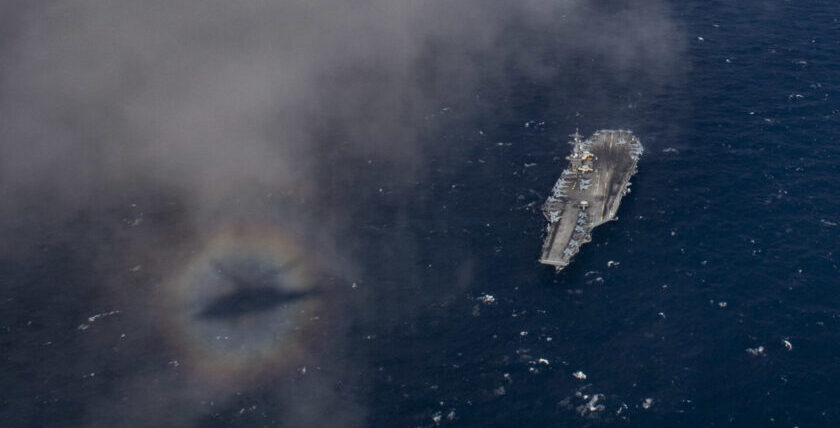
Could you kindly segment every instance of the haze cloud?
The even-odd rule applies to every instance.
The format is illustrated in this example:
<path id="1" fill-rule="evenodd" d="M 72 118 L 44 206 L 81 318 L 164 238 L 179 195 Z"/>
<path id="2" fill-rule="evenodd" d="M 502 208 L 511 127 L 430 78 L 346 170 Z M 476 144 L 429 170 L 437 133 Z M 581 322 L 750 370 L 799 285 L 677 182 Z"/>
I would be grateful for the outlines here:
<path id="1" fill-rule="evenodd" d="M 185 217 L 197 225 L 247 217 L 283 217 L 258 201 L 268 192 L 301 204 L 298 215 L 312 223 L 332 223 L 316 233 L 329 235 L 333 230 L 351 228 L 346 212 L 377 209 L 339 196 L 351 188 L 358 169 L 371 164 L 385 171 L 394 187 L 417 178 L 431 154 L 446 155 L 445 143 L 428 137 L 437 125 L 428 118 L 448 106 L 464 106 L 486 87 L 500 94 L 514 90 L 512 82 L 521 79 L 568 87 L 581 59 L 596 61 L 614 81 L 663 80 L 676 77 L 685 43 L 666 6 L 659 2 L 610 2 L 527 0 L 484 2 L 475 0 L 455 1 L 331 0 L 230 2 L 217 0 L 119 1 L 90 1 L 12 3 L 5 7 L 0 69 L 0 207 L 6 215 L 0 223 L 6 243 L 30 239 L 17 226 L 28 224 L 28 231 L 50 222 L 60 224 L 80 211 L 101 211 L 129 205 L 125 194 L 184 201 Z M 128 239 L 134 253 L 159 251 L 166 247 L 167 230 Z M 181 399 L 184 420 L 192 420 L 205 409 L 188 407 L 201 388 L 188 387 Z M 127 410 L 113 403 L 96 412 L 144 415 L 144 406 Z M 323 379 L 308 385 L 310 397 L 330 388 Z M 353 402 L 324 391 L 329 406 Z M 318 409 L 294 417 L 300 422 L 318 420 Z M 353 411 L 347 425 L 362 424 L 364 410 Z M 147 377 L 126 381 L 142 389 Z M 122 419 L 101 413 L 99 422 Z M 564 103 L 563 94 L 550 102 Z M 609 95 L 592 92 L 593 99 Z"/>
<path id="2" fill-rule="evenodd" d="M 114 2 L 68 2 L 28 8 L 18 15 L 19 29 L 8 41 L 3 69 L 2 110 L 3 115 L 2 180 L 6 189 L 51 190 L 50 195 L 70 202 L 91 190 L 141 177 L 160 184 L 180 186 L 209 204 L 245 185 L 262 184 L 306 194 L 317 192 L 319 162 L 330 147 L 344 141 L 364 155 L 403 166 L 418 161 L 423 146 L 435 143 L 417 140 L 418 128 L 430 126 L 422 118 L 448 104 L 473 95 L 478 84 L 503 85 L 511 73 L 542 79 L 558 78 L 568 66 L 563 59 L 582 53 L 608 58 L 617 75 L 626 70 L 669 68 L 681 48 L 668 17 L 658 6 L 633 7 L 595 6 L 589 2 L 406 2 L 368 1 L 348 3 L 320 0 L 234 3 L 218 1 Z"/>

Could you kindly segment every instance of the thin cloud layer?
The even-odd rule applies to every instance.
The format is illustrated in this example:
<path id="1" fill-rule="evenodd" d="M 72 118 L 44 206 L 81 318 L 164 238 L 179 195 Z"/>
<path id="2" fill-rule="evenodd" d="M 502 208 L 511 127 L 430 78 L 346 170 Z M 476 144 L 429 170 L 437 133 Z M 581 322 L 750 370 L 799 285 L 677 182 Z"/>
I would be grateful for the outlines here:
<path id="1" fill-rule="evenodd" d="M 316 236 L 325 253 L 340 260 L 344 249 L 329 239 L 337 230 L 352 237 L 351 216 L 344 213 L 377 210 L 376 206 L 343 197 L 368 164 L 385 171 L 395 188 L 420 176 L 429 157 L 449 154 L 445 143 L 431 137 L 440 123 L 428 119 L 448 106 L 463 106 L 490 87 L 497 95 L 514 91 L 514 81 L 527 80 L 558 89 L 573 85 L 582 59 L 596 61 L 611 82 L 678 79 L 685 43 L 666 7 L 658 1 L 635 6 L 618 2 L 551 1 L 387 1 L 383 0 L 247 2 L 177 0 L 136 2 L 85 1 L 11 4 L 3 7 L 4 24 L 0 42 L 0 209 L 7 213 L 0 223 L 5 245 L 0 253 L 13 258 L 12 242 L 30 242 L 33 230 L 56 226 L 49 239 L 70 241 L 89 234 L 74 251 L 92 256 L 75 258 L 91 263 L 90 287 L 123 306 L 124 317 L 139 326 L 164 315 L 137 291 L 124 287 L 126 275 L 104 268 L 142 258 L 149 285 L 142 292 L 159 297 L 185 254 L 196 252 L 205 226 L 241 222 L 287 223 L 301 236 Z M 129 402 L 105 395 L 86 399 L 86 421 L 89 425 L 192 423 L 215 411 L 205 404 L 208 394 L 223 402 L 247 387 L 234 382 L 220 386 L 199 378 L 185 378 L 144 368 L 113 382 L 136 399 Z M 348 361 L 333 365 L 334 372 L 275 387 L 285 426 L 358 426 L 365 423 L 364 397 L 336 390 L 336 383 L 354 381 L 362 361 Z M 114 226 L 95 221 L 70 221 L 83 213 L 95 213 L 94 220 L 133 210 L 135 202 L 180 224 L 167 229 L 148 219 L 143 233 L 111 232 Z M 376 278 L 369 279 L 365 293 L 344 315 L 350 319 L 377 294 Z M 343 361 L 346 343 L 336 337 L 326 356 L 312 350 L 313 357 Z M 341 268 L 356 273 L 375 261 L 340 262 Z M 140 343 L 153 343 L 161 326 L 151 326 Z M 413 264 L 412 244 L 406 241 L 401 263 Z M 67 358 L 86 360 L 94 345 Z M 563 93 L 552 92 L 552 103 L 566 103 Z M 268 194 L 284 203 L 265 203 Z M 289 211 L 275 209 L 288 201 Z M 80 230 L 61 229 L 66 223 Z"/>
<path id="2" fill-rule="evenodd" d="M 212 203 L 243 186 L 259 184 L 306 195 L 316 193 L 324 151 L 342 142 L 382 162 L 412 164 L 430 142 L 418 140 L 419 131 L 431 125 L 422 118 L 444 106 L 472 96 L 480 84 L 504 85 L 514 75 L 546 80 L 560 78 L 569 66 L 565 60 L 581 54 L 605 58 L 616 73 L 667 70 L 677 59 L 682 47 L 667 13 L 657 6 L 615 8 L 580 2 L 533 1 L 486 4 L 479 2 L 404 2 L 370 1 L 348 3 L 319 1 L 232 4 L 228 2 L 75 2 L 28 8 L 19 15 L 19 28 L 7 41 L 2 88 L 3 136 L 1 177 L 7 191 L 51 190 L 50 196 L 71 202 L 89 192 L 139 179 L 183 188 L 203 202 Z"/>

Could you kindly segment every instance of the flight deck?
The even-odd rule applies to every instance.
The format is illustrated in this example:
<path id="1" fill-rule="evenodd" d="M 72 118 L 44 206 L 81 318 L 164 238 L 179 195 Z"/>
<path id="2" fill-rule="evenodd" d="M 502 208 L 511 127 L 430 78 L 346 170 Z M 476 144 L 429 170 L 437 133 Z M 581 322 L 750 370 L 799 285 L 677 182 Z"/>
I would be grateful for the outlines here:
<path id="1" fill-rule="evenodd" d="M 630 180 L 637 170 L 637 162 L 643 151 L 642 145 L 630 130 L 600 130 L 584 141 L 578 132 L 572 135 L 573 150 L 567 157 L 569 164 L 553 187 L 552 192 L 543 207 L 543 213 L 548 221 L 540 263 L 556 266 L 558 271 L 566 267 L 582 245 L 591 241 L 591 230 L 608 221 L 615 220 L 622 197 L 629 192 Z"/>

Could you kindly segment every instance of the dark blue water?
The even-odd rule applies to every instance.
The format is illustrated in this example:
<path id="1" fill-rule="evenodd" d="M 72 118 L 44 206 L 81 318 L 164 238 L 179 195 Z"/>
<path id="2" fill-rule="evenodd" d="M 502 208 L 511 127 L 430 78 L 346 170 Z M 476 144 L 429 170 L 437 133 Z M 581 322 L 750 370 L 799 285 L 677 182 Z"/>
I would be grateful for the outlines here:
<path id="1" fill-rule="evenodd" d="M 382 338 L 374 363 L 380 367 L 372 415 L 373 425 L 432 425 L 435 414 L 457 426 L 569 426 L 610 424 L 640 426 L 833 426 L 840 423 L 840 370 L 838 270 L 840 139 L 840 26 L 836 5 L 824 2 L 748 2 L 698 2 L 676 6 L 690 40 L 685 79 L 672 87 L 650 93 L 643 87 L 615 86 L 615 104 L 588 106 L 586 100 L 570 98 L 566 106 L 549 105 L 543 96 L 553 88 L 523 83 L 514 97 L 499 101 L 515 105 L 501 117 L 489 114 L 473 128 L 450 138 L 469 154 L 466 163 L 437 172 L 431 183 L 434 196 L 412 207 L 411 228 L 427 257 L 420 272 L 429 281 L 457 291 L 451 299 L 439 299 L 414 321 L 395 324 Z M 535 262 L 544 223 L 537 209 L 558 174 L 568 148 L 563 137 L 577 126 L 587 133 L 601 127 L 631 127 L 648 147 L 631 192 L 619 211 L 619 221 L 602 226 L 568 268 L 558 275 Z M 603 411 L 583 407 L 597 394 Z M 489 306 L 476 299 L 487 292 L 497 301 Z M 586 373 L 586 381 L 571 376 L 577 369 Z M 458 268 L 472 272 L 467 279 L 458 276 Z"/>
<path id="2" fill-rule="evenodd" d="M 323 355 L 308 376 L 324 367 L 331 402 L 309 389 L 301 374 L 268 376 L 248 388 L 236 387 L 216 404 L 196 393 L 183 403 L 196 426 L 295 426 L 283 417 L 308 400 L 325 414 L 354 407 L 366 426 L 840 426 L 840 295 L 837 291 L 840 224 L 840 9 L 833 1 L 689 2 L 673 4 L 678 31 L 687 37 L 686 50 L 667 71 L 615 76 L 607 61 L 580 52 L 557 81 L 519 79 L 502 93 L 489 84 L 467 99 L 444 100 L 423 138 L 441 142 L 427 147 L 409 184 L 397 171 L 365 167 L 365 160 L 329 154 L 331 164 L 357 162 L 367 169 L 337 168 L 324 180 L 344 225 L 337 243 L 362 267 L 348 277 L 364 294 L 340 295 L 347 302 L 334 361 Z M 184 210 L 162 192 L 144 196 L 128 188 L 120 209 L 75 213 L 55 227 L 9 220 L 14 236 L 26 236 L 36 250 L 0 262 L 4 290 L 0 342 L 4 369 L 0 408 L 4 426 L 85 426 L 118 413 L 142 426 L 146 416 L 132 406 L 178 412 L 168 405 L 188 371 L 173 373 L 172 333 L 155 324 L 159 309 L 138 298 L 164 280 L 153 273 L 123 282 L 125 267 L 108 258 L 129 249 L 132 239 L 118 233 L 132 202 L 154 206 L 143 219 L 159 251 L 190 240 L 199 232 L 185 229 Z M 586 135 L 600 128 L 631 128 L 646 147 L 631 193 L 623 202 L 616 221 L 599 227 L 568 268 L 559 273 L 537 263 L 544 224 L 539 208 L 564 165 L 567 135 L 577 128 Z M 117 307 L 123 311 L 85 331 L 79 328 L 89 316 Z M 144 395 L 174 389 L 173 393 L 148 400 Z M 137 291 L 113 292 L 114 283 Z"/>

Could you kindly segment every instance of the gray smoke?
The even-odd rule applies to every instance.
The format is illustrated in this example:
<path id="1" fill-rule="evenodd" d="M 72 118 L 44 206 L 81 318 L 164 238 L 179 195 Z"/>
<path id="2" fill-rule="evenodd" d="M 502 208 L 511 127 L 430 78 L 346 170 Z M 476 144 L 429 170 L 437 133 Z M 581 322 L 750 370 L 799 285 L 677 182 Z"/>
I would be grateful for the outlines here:
<path id="1" fill-rule="evenodd" d="M 295 216 L 323 226 L 316 233 L 328 243 L 330 234 L 353 229 L 345 213 L 376 208 L 336 197 L 352 183 L 358 169 L 373 165 L 398 185 L 418 178 L 430 154 L 447 152 L 442 142 L 428 138 L 438 125 L 428 118 L 448 106 L 466 106 L 485 87 L 499 94 L 513 91 L 511 81 L 524 79 L 565 88 L 580 59 L 596 61 L 613 82 L 647 80 L 664 82 L 678 80 L 685 40 L 662 2 L 598 2 L 566 0 L 467 1 L 320 0 L 231 2 L 214 0 L 110 1 L 84 1 L 7 3 L 0 11 L 3 17 L 0 52 L 0 178 L 3 254 L 12 253 L 12 242 L 27 242 L 31 235 L 20 231 L 63 224 L 81 212 L 101 212 L 128 207 L 135 195 L 144 195 L 148 203 L 177 201 L 194 237 L 203 226 L 247 218 L 274 219 L 286 214 L 268 211 L 265 194 L 295 203 Z M 144 417 L 159 400 L 150 400 L 134 407 L 91 399 L 95 423 Z M 165 250 L 166 231 L 124 238 L 133 254 Z M 189 389 L 168 392 L 185 420 L 193 420 L 208 409 L 189 405 L 198 394 Z M 364 411 L 335 410 L 337 404 L 357 400 L 325 399 L 333 414 L 354 413 L 345 419 L 350 426 L 362 423 Z M 291 424 L 316 422 L 320 411 L 296 404 Z M 330 388 L 319 381 L 304 385 L 310 398 Z M 156 376 L 145 374 L 125 382 L 135 388 Z M 563 93 L 552 93 L 551 103 L 567 103 Z M 104 272 L 100 287 L 112 287 L 113 278 Z M 610 97 L 592 88 L 593 101 Z M 330 253 L 341 254 L 340 245 L 327 243 Z M 364 261 L 358 261 L 347 269 L 364 270 Z M 369 281 L 375 296 L 376 278 Z M 156 273 L 166 277 L 168 267 Z"/>

